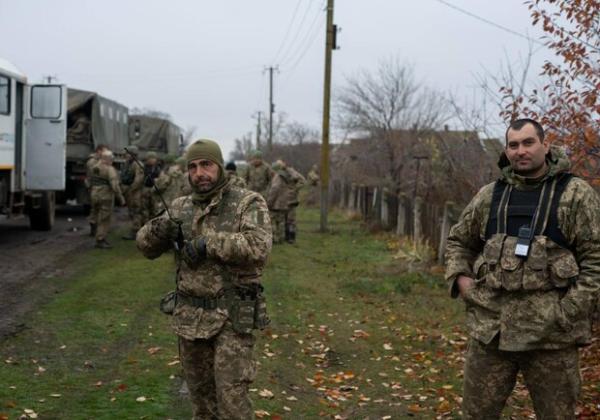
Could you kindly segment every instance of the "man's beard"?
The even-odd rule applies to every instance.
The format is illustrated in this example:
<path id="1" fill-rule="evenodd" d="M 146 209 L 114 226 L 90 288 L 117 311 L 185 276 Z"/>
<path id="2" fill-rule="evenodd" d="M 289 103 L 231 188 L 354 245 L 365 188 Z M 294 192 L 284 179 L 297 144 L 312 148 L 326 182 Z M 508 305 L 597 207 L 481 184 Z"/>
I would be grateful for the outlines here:
<path id="1" fill-rule="evenodd" d="M 190 183 L 195 191 L 201 193 L 203 193 L 211 191 L 216 185 L 218 181 L 218 179 L 214 180 L 209 179 L 211 178 L 205 177 L 199 177 L 196 183 L 195 183 L 190 180 Z M 202 184 L 199 183 L 202 182 Z"/>

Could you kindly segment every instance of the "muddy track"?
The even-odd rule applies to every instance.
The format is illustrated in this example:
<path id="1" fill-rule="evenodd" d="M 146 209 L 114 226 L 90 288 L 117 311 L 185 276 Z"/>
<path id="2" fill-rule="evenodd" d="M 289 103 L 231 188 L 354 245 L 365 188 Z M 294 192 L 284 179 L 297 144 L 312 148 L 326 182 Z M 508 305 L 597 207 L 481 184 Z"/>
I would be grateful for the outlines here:
<path id="1" fill-rule="evenodd" d="M 94 240 L 89 235 L 89 227 L 85 216 L 79 212 L 63 210 L 57 214 L 55 225 L 51 232 L 30 231 L 27 219 L 0 222 L 0 300 L 2 307 L 0 311 L 0 340 L 8 336 L 14 335 L 26 327 L 24 317 L 41 304 L 49 300 L 64 287 L 64 277 L 68 276 L 71 264 L 77 256 L 93 248 Z M 113 228 L 126 223 L 126 209 L 118 208 L 114 219 Z"/>

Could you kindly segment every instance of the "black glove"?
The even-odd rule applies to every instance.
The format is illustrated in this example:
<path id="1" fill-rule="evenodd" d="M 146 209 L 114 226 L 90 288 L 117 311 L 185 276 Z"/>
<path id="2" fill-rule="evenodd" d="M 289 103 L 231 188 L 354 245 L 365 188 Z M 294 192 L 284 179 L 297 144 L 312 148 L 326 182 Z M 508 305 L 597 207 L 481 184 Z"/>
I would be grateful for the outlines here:
<path id="1" fill-rule="evenodd" d="M 170 241 L 176 241 L 178 237 L 179 227 L 182 223 L 176 219 L 164 218 L 156 219 L 155 230 L 155 235 L 159 238 L 163 240 Z"/>
<path id="2" fill-rule="evenodd" d="M 185 241 L 182 252 L 181 253 L 181 257 L 188 267 L 193 268 L 197 266 L 201 262 L 206 259 L 207 252 L 206 251 L 206 243 L 204 237 L 199 237 L 189 241 Z"/>

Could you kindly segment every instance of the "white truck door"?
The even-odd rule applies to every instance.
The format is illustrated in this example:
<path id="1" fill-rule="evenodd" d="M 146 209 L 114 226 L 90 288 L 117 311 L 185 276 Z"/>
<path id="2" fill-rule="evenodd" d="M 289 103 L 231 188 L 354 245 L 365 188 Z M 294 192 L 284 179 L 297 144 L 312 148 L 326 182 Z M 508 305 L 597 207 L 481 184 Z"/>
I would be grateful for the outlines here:
<path id="1" fill-rule="evenodd" d="M 25 173 L 25 184 L 27 190 L 64 190 L 66 171 L 66 145 L 67 89 L 65 85 L 27 85 L 25 103 L 26 109 L 24 113 L 26 117 L 25 124 L 26 130 Z"/>

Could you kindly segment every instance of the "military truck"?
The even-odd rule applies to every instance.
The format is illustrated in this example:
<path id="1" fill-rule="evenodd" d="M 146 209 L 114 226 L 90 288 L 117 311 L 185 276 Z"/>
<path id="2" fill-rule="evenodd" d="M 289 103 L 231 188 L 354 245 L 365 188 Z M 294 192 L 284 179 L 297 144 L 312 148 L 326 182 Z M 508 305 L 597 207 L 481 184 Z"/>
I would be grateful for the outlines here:
<path id="1" fill-rule="evenodd" d="M 183 138 L 180 127 L 168 120 L 164 118 L 146 115 L 131 115 L 129 119 L 129 138 L 130 144 L 137 146 L 140 152 L 140 158 L 143 158 L 148 151 L 155 151 L 161 159 L 166 155 L 178 156 L 182 153 L 184 145 Z"/>
<path id="2" fill-rule="evenodd" d="M 123 148 L 129 144 L 128 135 L 128 108 L 120 103 L 102 96 L 95 92 L 69 88 L 68 95 L 67 140 L 66 169 L 66 188 L 64 194 L 59 195 L 58 202 L 62 204 L 68 204 L 89 206 L 90 202 L 88 190 L 86 184 L 86 162 L 98 145 L 107 145 L 115 155 L 115 163 L 117 167 L 124 161 Z"/>
<path id="3" fill-rule="evenodd" d="M 55 193 L 65 189 L 65 155 L 66 145 L 67 87 L 59 84 L 29 84 L 26 76 L 7 60 L 0 59 L 0 218 L 15 218 L 28 215 L 32 229 L 41 230 L 50 230 L 54 224 L 55 214 Z"/>

